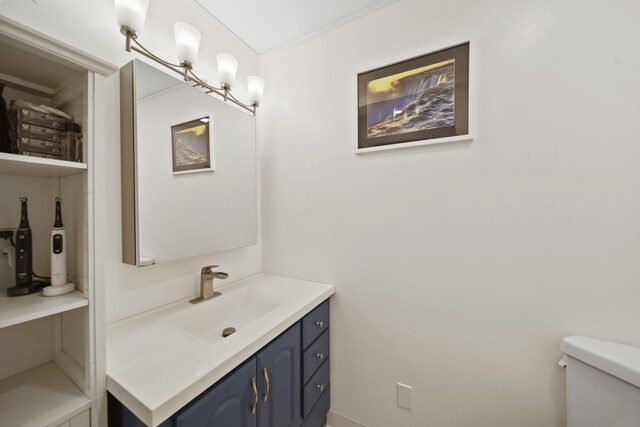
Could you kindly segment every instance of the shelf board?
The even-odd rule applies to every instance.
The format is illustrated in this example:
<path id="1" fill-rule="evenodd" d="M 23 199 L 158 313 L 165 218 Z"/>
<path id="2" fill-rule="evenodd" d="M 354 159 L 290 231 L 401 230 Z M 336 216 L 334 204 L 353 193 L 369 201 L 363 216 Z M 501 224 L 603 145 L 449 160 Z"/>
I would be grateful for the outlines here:
<path id="1" fill-rule="evenodd" d="M 79 389 L 72 382 L 54 363 L 51 362 L 0 381 L 0 402 L 1 426 L 42 427 L 57 426 L 89 408 L 91 403 L 90 399 Z"/>
<path id="2" fill-rule="evenodd" d="M 61 160 L 41 158 L 7 153 L 0 153 L 0 175 L 14 175 L 44 177 L 62 177 L 81 173 L 88 168 L 86 163 L 73 162 Z"/>
<path id="3" fill-rule="evenodd" d="M 0 295 L 0 328 L 6 327 L 62 312 L 82 307 L 88 305 L 88 301 L 80 291 L 75 291 L 69 294 L 58 296 L 46 297 L 39 293 L 23 296 L 9 297 L 5 295 Z"/>

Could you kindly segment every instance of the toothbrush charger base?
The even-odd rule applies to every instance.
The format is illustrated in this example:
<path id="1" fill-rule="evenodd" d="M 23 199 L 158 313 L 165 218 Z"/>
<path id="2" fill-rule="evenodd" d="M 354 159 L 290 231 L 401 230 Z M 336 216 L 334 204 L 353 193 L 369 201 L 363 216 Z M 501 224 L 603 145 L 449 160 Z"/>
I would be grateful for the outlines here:
<path id="1" fill-rule="evenodd" d="M 61 285 L 54 285 L 46 287 L 42 289 L 44 296 L 57 296 L 70 293 L 75 290 L 75 284 L 71 282 Z"/>
<path id="2" fill-rule="evenodd" d="M 45 289 L 49 286 L 49 282 L 34 281 L 30 283 L 25 285 L 17 285 L 10 287 L 6 289 L 7 295 L 12 297 L 15 296 L 20 296 L 27 295 L 39 292 L 41 289 Z"/>

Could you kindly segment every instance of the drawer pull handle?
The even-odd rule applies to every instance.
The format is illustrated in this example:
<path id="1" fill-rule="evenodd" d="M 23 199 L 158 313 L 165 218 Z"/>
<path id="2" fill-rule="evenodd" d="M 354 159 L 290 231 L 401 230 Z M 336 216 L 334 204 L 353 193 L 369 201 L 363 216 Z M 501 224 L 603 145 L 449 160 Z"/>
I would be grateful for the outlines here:
<path id="1" fill-rule="evenodd" d="M 253 405 L 251 409 L 251 414 L 253 415 L 257 414 L 256 413 L 258 398 L 258 393 L 257 389 L 256 378 L 252 376 L 251 383 L 252 389 L 254 396 L 254 401 Z"/>
<path id="2" fill-rule="evenodd" d="M 266 383 L 266 389 L 265 393 L 263 397 L 263 401 L 266 402 L 267 402 L 268 397 L 270 390 L 270 380 L 267 368 L 265 366 L 263 369 L 263 373 Z"/>
<path id="3" fill-rule="evenodd" d="M 319 328 L 324 328 L 324 323 L 321 319 L 321 321 L 317 321 L 316 324 Z"/>
<path id="4" fill-rule="evenodd" d="M 321 352 L 320 352 L 316 354 L 316 357 L 320 360 L 322 361 L 324 358 L 324 354 Z"/>
<path id="5" fill-rule="evenodd" d="M 316 384 L 316 388 L 320 391 L 321 394 L 324 391 L 325 387 L 325 385 L 323 384 L 319 384 L 317 386 Z"/>

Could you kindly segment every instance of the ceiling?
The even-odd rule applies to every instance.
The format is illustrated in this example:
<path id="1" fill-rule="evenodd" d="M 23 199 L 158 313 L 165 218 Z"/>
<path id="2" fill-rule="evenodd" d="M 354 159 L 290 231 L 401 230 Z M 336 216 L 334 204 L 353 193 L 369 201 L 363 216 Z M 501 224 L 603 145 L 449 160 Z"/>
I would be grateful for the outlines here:
<path id="1" fill-rule="evenodd" d="M 197 0 L 197 2 L 207 10 L 248 45 L 257 53 L 262 53 L 309 35 L 315 34 L 356 18 L 397 0 L 233 0 Z"/>

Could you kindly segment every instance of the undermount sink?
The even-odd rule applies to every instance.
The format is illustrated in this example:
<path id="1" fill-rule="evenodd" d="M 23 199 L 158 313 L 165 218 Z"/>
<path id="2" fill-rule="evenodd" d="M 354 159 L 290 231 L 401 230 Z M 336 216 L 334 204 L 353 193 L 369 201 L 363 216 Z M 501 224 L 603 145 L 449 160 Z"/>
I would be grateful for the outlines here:
<path id="1" fill-rule="evenodd" d="M 247 325 L 257 320 L 274 309 L 287 302 L 287 293 L 271 288 L 255 285 L 244 285 L 226 286 L 222 288 L 222 295 L 189 308 L 158 321 L 164 325 L 175 329 L 183 333 L 214 343 L 224 339 L 223 330 L 227 328 L 234 328 L 236 332 L 240 331 Z"/>

